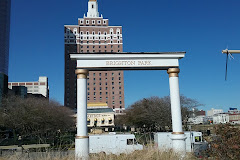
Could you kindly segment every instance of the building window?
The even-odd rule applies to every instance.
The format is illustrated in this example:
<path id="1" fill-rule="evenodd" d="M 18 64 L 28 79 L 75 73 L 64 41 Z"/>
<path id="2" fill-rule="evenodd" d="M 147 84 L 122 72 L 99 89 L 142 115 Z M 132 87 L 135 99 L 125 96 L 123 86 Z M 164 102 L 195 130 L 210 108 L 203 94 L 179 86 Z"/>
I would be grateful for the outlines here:
<path id="1" fill-rule="evenodd" d="M 88 92 L 88 95 L 90 95 L 90 92 Z"/>
<path id="2" fill-rule="evenodd" d="M 114 91 L 112 93 L 114 96 Z"/>
<path id="3" fill-rule="evenodd" d="M 120 99 L 123 97 L 119 96 L 119 100 Z"/>
<path id="4" fill-rule="evenodd" d="M 121 89 L 121 87 L 118 88 Z"/>
<path id="5" fill-rule="evenodd" d="M 93 50 L 93 54 L 95 51 L 96 50 Z"/>
<path id="6" fill-rule="evenodd" d="M 106 92 L 106 95 L 108 95 L 108 92 Z"/>
<path id="7" fill-rule="evenodd" d="M 95 24 L 95 20 L 92 20 L 92 24 Z"/>
<path id="8" fill-rule="evenodd" d="M 94 95 L 96 95 L 96 92 L 94 92 Z"/>
<path id="9" fill-rule="evenodd" d="M 88 89 L 89 90 L 90 90 L 89 86 Z M 89 84 L 89 83 L 88 82 L 88 84 Z"/>
<path id="10" fill-rule="evenodd" d="M 106 21 L 104 19 L 103 24 L 106 24 Z"/>
<path id="11" fill-rule="evenodd" d="M 89 86 L 89 83 L 88 84 Z"/>
<path id="12" fill-rule="evenodd" d="M 101 82 L 99 82 L 99 85 L 101 85 Z"/>
<path id="13" fill-rule="evenodd" d="M 95 73 L 93 73 L 93 76 L 95 76 Z"/>
<path id="14" fill-rule="evenodd" d="M 119 80 L 121 80 L 121 77 L 119 77 Z"/>
<path id="15" fill-rule="evenodd" d="M 112 90 L 114 90 L 114 87 L 112 87 Z"/>
<path id="16" fill-rule="evenodd" d="M 113 102 L 112 100 L 112 104 L 115 104 L 114 100 Z"/>
<path id="17" fill-rule="evenodd" d="M 81 19 L 80 24 L 83 24 L 83 20 L 82 21 Z"/>
<path id="18" fill-rule="evenodd" d="M 112 76 L 114 76 L 114 73 L 112 73 Z"/>
<path id="19" fill-rule="evenodd" d="M 113 109 L 115 109 L 115 106 L 113 106 Z"/>
<path id="20" fill-rule="evenodd" d="M 98 20 L 98 24 L 101 24 L 101 22 L 102 21 Z"/>
<path id="21" fill-rule="evenodd" d="M 96 85 L 94 82 L 93 85 Z"/>
<path id="22" fill-rule="evenodd" d="M 88 97 L 88 100 L 90 100 L 90 97 Z"/>
<path id="23" fill-rule="evenodd" d="M 113 48 L 113 45 L 111 45 L 111 48 Z"/>
<path id="24" fill-rule="evenodd" d="M 114 82 L 112 82 L 112 85 L 114 85 Z"/>
<path id="25" fill-rule="evenodd" d="M 89 31 L 87 31 L 86 34 L 89 35 Z"/>
<path id="26" fill-rule="evenodd" d="M 99 30 L 98 35 L 101 35 L 101 32 Z M 99 38 L 100 40 L 100 37 Z"/>
<path id="27" fill-rule="evenodd" d="M 81 31 L 80 34 L 83 35 L 83 31 Z"/>
<path id="28" fill-rule="evenodd" d="M 107 85 L 107 82 L 104 84 Z"/>
<path id="29" fill-rule="evenodd" d="M 119 85 L 121 85 L 121 82 L 119 82 Z"/>
<path id="30" fill-rule="evenodd" d="M 101 78 L 98 79 L 101 81 Z"/>
<path id="31" fill-rule="evenodd" d="M 114 80 L 114 77 L 112 77 L 112 80 Z"/>
<path id="32" fill-rule="evenodd" d="M 102 92 L 100 92 L 100 95 L 102 95 Z"/>
<path id="33" fill-rule="evenodd" d="M 100 100 L 102 100 L 102 97 L 100 97 Z"/>
<path id="34" fill-rule="evenodd" d="M 92 79 L 95 81 L 95 78 Z"/>
<path id="35" fill-rule="evenodd" d="M 89 24 L 89 20 L 86 20 L 86 24 Z"/>
<path id="36" fill-rule="evenodd" d="M 107 90 L 108 88 L 109 87 L 104 88 Z"/>
<path id="37" fill-rule="evenodd" d="M 95 90 L 96 90 L 95 86 L 94 89 Z"/>
<path id="38" fill-rule="evenodd" d="M 121 104 L 122 104 L 122 101 L 118 102 Z"/>
<path id="39" fill-rule="evenodd" d="M 105 76 L 107 76 L 107 73 L 105 73 Z"/>
<path id="40" fill-rule="evenodd" d="M 120 48 L 120 45 L 118 45 L 118 48 Z"/>
<path id="41" fill-rule="evenodd" d="M 102 90 L 102 87 L 100 87 L 100 90 Z"/>
<path id="42" fill-rule="evenodd" d="M 112 120 L 113 119 L 109 118 L 109 124 L 112 124 Z"/>
<path id="43" fill-rule="evenodd" d="M 95 32 L 93 30 L 92 34 L 95 35 Z M 94 22 L 95 22 L 95 21 L 94 20 Z"/>
<path id="44" fill-rule="evenodd" d="M 96 100 L 96 97 L 94 97 L 94 100 Z"/>
<path id="45" fill-rule="evenodd" d="M 116 98 L 114 97 L 113 95 L 112 99 Z"/>
<path id="46" fill-rule="evenodd" d="M 101 73 L 99 73 L 99 76 L 101 76 Z"/>
<path id="47" fill-rule="evenodd" d="M 121 91 L 119 91 L 119 94 L 121 94 Z"/>
<path id="48" fill-rule="evenodd" d="M 106 100 L 108 100 L 108 97 L 106 97 Z M 106 103 L 107 103 L 107 102 L 106 101 Z"/>

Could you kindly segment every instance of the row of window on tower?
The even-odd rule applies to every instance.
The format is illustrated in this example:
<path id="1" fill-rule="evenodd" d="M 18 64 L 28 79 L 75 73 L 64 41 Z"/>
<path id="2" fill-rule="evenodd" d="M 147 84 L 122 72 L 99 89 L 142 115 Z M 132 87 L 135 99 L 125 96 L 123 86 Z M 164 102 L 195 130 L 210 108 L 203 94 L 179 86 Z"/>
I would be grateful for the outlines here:
<path id="1" fill-rule="evenodd" d="M 88 20 L 85 20 L 85 24 L 90 24 L 91 21 L 91 24 L 94 24 L 92 25 L 97 24 L 107 24 L 107 20 L 102 20 L 104 21 L 98 20 L 90 20 L 92 21 Z M 80 20 L 80 24 L 84 24 L 84 20 Z"/>
<path id="2" fill-rule="evenodd" d="M 105 80 L 106 81 L 109 79 L 106 77 Z M 119 77 L 118 80 L 121 80 L 121 77 Z M 96 79 L 97 78 L 93 78 L 94 82 Z M 103 78 L 99 78 L 100 82 L 102 79 Z M 114 77 L 112 77 L 112 80 L 114 80 Z M 88 79 L 89 79 L 89 78 L 88 77 Z"/>
<path id="3" fill-rule="evenodd" d="M 90 31 L 80 31 L 80 35 L 85 35 L 83 34 L 90 35 L 102 35 L 102 34 L 106 36 L 107 34 L 107 33 L 105 30 L 104 32 L 98 31 L 99 32 L 92 31 L 90 34 Z M 116 30 L 116 34 L 119 35 L 121 34 L 121 31 L 118 27 Z M 65 30 L 65 33 L 70 34 L 71 30 L 72 29 L 68 28 Z M 78 32 L 77 28 L 74 28 L 72 33 L 74 34 L 78 34 Z M 112 27 L 109 31 L 110 35 L 113 35 L 114 33 L 114 31 Z"/>
<path id="4" fill-rule="evenodd" d="M 96 40 L 94 39 L 98 40 L 102 40 L 100 39 L 105 40 L 110 39 L 114 39 L 113 35 L 112 37 L 111 35 L 108 39 L 106 36 L 101 38 L 101 37 L 94 36 L 96 37 L 92 36 L 94 37 L 88 36 L 85 37 L 81 36 L 80 39 L 83 40 L 83 39 L 88 40 Z M 116 39 L 118 39 L 119 41 L 120 37 L 121 36 L 116 36 L 115 40 Z M 70 38 L 74 38 L 75 37 L 71 37 L 70 35 Z M 69 37 L 69 36 L 67 37 L 68 39 Z M 120 44 L 120 41 L 119 42 Z"/>
<path id="5" fill-rule="evenodd" d="M 99 82 L 99 85 L 102 85 L 102 82 Z M 93 85 L 95 86 L 96 84 L 94 81 Z M 105 85 L 108 85 L 107 81 L 106 83 L 105 81 Z M 116 83 L 112 82 L 112 86 L 113 85 Z M 121 82 L 119 82 L 119 85 L 121 85 Z M 118 88 L 121 89 L 121 87 Z M 88 85 L 90 84 L 89 82 Z M 114 87 L 113 88 L 114 90 Z M 106 89 L 107 89 L 107 88 L 106 87 Z M 94 88 L 94 90 L 95 90 L 95 89 Z M 101 89 L 100 88 L 100 90 L 101 90 Z"/>

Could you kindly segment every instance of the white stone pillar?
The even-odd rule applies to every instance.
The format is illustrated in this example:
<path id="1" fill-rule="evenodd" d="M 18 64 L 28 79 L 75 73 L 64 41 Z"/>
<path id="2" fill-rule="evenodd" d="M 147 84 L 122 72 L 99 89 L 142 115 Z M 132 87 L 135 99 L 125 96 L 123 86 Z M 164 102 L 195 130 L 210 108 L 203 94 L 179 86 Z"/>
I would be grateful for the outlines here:
<path id="1" fill-rule="evenodd" d="M 84 69 L 78 69 L 74 72 L 77 74 L 77 135 L 75 139 L 75 159 L 78 160 L 87 160 L 89 156 L 89 139 L 87 127 L 87 80 L 88 70 Z"/>
<path id="2" fill-rule="evenodd" d="M 186 141 L 185 143 L 186 137 L 182 129 L 182 123 L 181 110 L 180 101 L 179 86 L 178 73 L 180 72 L 179 68 L 169 68 L 167 72 L 169 75 L 170 94 L 171 104 L 172 125 L 172 129 L 173 131 L 171 136 L 173 148 L 174 151 L 183 153 L 184 155 L 186 152 Z"/>

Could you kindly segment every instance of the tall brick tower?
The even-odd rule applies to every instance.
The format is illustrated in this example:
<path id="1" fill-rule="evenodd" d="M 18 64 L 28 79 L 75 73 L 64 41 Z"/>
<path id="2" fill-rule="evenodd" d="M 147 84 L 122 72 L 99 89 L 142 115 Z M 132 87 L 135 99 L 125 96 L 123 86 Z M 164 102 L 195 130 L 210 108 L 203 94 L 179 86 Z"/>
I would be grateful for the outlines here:
<path id="1" fill-rule="evenodd" d="M 7 94 L 8 88 L 8 72 L 9 54 L 9 45 L 10 27 L 10 14 L 11 4 L 11 0 L 0 0 L 0 104 L 1 106 L 1 101 L 3 96 Z"/>
<path id="2" fill-rule="evenodd" d="M 109 26 L 109 19 L 104 19 L 102 15 L 100 17 L 98 10 L 98 4 L 97 0 L 89 0 L 88 5 L 88 9 L 87 16 L 78 19 L 78 25 L 65 25 L 64 33 L 65 43 L 65 92 L 64 101 L 65 105 L 72 108 L 76 108 L 76 77 L 75 73 L 76 65 L 76 61 L 70 60 L 70 54 L 73 53 L 98 54 L 113 53 L 117 53 L 121 54 L 123 50 L 122 33 L 122 26 Z M 106 102 L 111 109 L 112 107 L 116 114 L 117 113 L 120 113 L 125 109 L 124 104 L 124 80 L 123 71 L 90 71 L 88 78 L 88 103 L 91 102 L 100 103 Z"/>

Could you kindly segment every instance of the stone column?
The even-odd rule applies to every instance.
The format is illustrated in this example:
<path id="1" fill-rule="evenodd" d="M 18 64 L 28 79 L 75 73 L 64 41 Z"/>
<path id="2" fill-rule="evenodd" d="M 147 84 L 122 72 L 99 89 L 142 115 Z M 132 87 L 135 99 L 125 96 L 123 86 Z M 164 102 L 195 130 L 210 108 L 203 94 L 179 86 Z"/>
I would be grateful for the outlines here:
<path id="1" fill-rule="evenodd" d="M 173 148 L 174 151 L 179 152 L 185 153 L 186 151 L 186 143 L 185 141 L 186 137 L 182 129 L 182 123 L 181 110 L 180 101 L 179 86 L 178 73 L 180 72 L 179 68 L 169 68 L 167 72 L 169 75 L 170 94 L 171 106 L 172 123 L 172 127 L 173 131 L 171 136 Z"/>
<path id="2" fill-rule="evenodd" d="M 74 72 L 77 74 L 77 135 L 75 139 L 75 159 L 78 160 L 87 160 L 89 156 L 89 139 L 87 127 L 87 80 L 88 70 L 84 69 L 78 69 Z"/>

